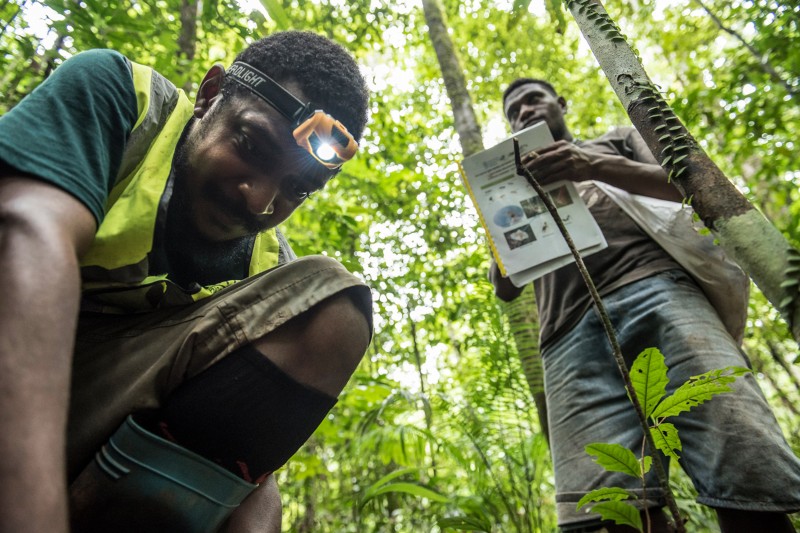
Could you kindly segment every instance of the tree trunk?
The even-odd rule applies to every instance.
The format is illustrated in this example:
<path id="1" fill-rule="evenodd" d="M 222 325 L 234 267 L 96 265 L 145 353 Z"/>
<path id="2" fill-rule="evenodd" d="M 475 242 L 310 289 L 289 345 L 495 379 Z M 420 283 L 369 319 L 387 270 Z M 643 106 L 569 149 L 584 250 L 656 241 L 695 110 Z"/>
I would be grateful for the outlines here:
<path id="1" fill-rule="evenodd" d="M 437 0 L 422 0 L 423 8 L 431 40 L 439 62 L 447 93 L 451 102 L 456 130 L 459 136 L 463 154 L 466 157 L 484 149 L 480 125 L 478 123 L 467 88 L 464 74 L 448 33 L 442 10 Z M 532 289 L 527 291 L 505 309 L 527 381 L 531 390 L 539 415 L 541 428 L 549 442 L 543 382 L 543 377 L 538 340 L 538 318 Z"/>
<path id="2" fill-rule="evenodd" d="M 184 91 L 189 92 L 192 88 L 192 83 L 191 76 L 186 77 L 191 71 L 191 65 L 195 57 L 197 36 L 197 23 L 199 3 L 197 0 L 182 0 L 180 12 L 181 29 L 178 39 L 178 54 L 179 66 L 178 71 L 180 76 L 187 78 L 183 86 Z"/>
<path id="3" fill-rule="evenodd" d="M 504 305 L 505 313 L 509 321 L 511 331 L 516 344 L 525 377 L 534 401 L 537 410 L 540 427 L 549 445 L 549 428 L 543 378 L 543 368 L 539 346 L 539 333 L 538 312 L 532 287 L 527 287 L 517 299 Z"/>
<path id="4" fill-rule="evenodd" d="M 735 187 L 700 147 L 663 98 L 646 73 L 637 54 L 629 46 L 625 37 L 604 9 L 599 0 L 565 0 L 581 31 L 635 127 L 645 140 L 650 150 L 669 174 L 671 179 L 714 235 L 729 257 L 742 267 L 789 324 L 795 341 L 800 341 L 800 255 L 783 236 Z"/>
<path id="5" fill-rule="evenodd" d="M 422 0 L 423 8 L 431 40 L 439 62 L 448 96 L 452 106 L 456 130 L 459 136 L 463 153 L 465 157 L 480 151 L 484 148 L 480 129 L 466 85 L 464 74 L 448 33 L 442 10 L 437 0 Z"/>

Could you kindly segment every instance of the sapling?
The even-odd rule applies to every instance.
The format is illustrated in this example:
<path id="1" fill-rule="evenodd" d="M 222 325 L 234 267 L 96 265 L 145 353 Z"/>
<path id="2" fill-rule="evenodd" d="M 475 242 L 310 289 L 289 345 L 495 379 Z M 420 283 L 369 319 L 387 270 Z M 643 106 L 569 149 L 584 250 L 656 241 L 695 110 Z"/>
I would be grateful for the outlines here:
<path id="1" fill-rule="evenodd" d="M 676 389 L 673 394 L 666 396 L 666 388 L 669 382 L 664 355 L 656 348 L 648 348 L 639 354 L 630 370 L 630 378 L 635 394 L 649 425 L 649 432 L 655 447 L 668 458 L 678 460 L 682 449 L 677 429 L 672 423 L 666 421 L 711 399 L 716 395 L 732 391 L 730 385 L 734 380 L 751 371 L 743 367 L 727 367 L 710 371 L 690 378 Z M 591 506 L 591 511 L 599 513 L 603 519 L 644 531 L 639 509 L 628 501 L 637 499 L 635 494 L 619 487 L 605 487 L 593 491 L 583 497 L 576 505 L 579 509 L 593 502 L 598 502 Z M 592 443 L 585 447 L 586 452 L 595 458 L 596 462 L 607 471 L 620 472 L 639 479 L 643 488 L 643 499 L 646 499 L 645 477 L 653 463 L 653 457 L 643 452 L 638 459 L 633 451 L 618 444 Z M 643 436 L 642 450 L 646 449 Z"/>

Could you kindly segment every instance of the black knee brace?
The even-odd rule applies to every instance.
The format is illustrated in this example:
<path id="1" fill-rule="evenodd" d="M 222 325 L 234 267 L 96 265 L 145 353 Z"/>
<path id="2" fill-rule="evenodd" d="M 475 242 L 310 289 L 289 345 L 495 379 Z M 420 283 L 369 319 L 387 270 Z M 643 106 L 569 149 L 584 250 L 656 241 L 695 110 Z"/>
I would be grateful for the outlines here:
<path id="1" fill-rule="evenodd" d="M 166 438 L 218 464 L 246 481 L 258 482 L 285 463 L 310 436 L 337 400 L 323 393 L 298 383 L 251 346 L 246 345 L 177 388 L 166 400 L 162 408 L 151 421 Z"/>

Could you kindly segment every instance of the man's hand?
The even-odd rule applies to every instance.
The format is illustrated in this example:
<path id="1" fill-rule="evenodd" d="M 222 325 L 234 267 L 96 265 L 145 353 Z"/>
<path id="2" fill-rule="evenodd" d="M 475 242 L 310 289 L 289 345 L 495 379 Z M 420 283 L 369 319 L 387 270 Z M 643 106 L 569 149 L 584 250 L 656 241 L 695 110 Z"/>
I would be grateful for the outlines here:
<path id="1" fill-rule="evenodd" d="M 533 173 L 537 181 L 543 186 L 557 181 L 566 180 L 578 182 L 590 179 L 595 179 L 594 164 L 602 154 L 586 151 L 570 142 L 561 140 L 554 143 L 522 155 L 521 161 L 525 167 Z"/>
<path id="2" fill-rule="evenodd" d="M 678 202 L 682 201 L 682 195 L 667 179 L 667 174 L 660 165 L 640 162 L 621 156 L 586 150 L 568 141 L 561 140 L 552 144 L 521 155 L 521 163 L 531 171 L 538 182 L 544 186 L 560 180 L 579 182 L 587 180 L 597 180 L 627 191 L 631 193 Z"/>

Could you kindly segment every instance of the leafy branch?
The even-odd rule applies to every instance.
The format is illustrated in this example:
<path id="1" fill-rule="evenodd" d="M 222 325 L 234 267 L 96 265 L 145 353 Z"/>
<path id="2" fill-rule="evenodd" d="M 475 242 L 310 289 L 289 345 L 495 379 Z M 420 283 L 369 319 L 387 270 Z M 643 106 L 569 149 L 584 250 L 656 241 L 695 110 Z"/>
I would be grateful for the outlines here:
<path id="1" fill-rule="evenodd" d="M 728 367 L 711 371 L 690 378 L 678 387 L 672 395 L 666 397 L 666 387 L 669 382 L 664 356 L 657 348 L 648 348 L 638 356 L 631 368 L 631 379 L 635 395 L 651 425 L 647 431 L 658 449 L 666 456 L 678 460 L 682 448 L 677 429 L 664 419 L 676 416 L 711 399 L 716 395 L 732 391 L 730 385 L 734 380 L 751 371 L 743 367 Z M 638 509 L 624 500 L 636 499 L 634 494 L 617 487 L 605 487 L 591 492 L 583 497 L 577 504 L 577 509 L 593 502 L 599 502 L 591 507 L 592 511 L 599 513 L 602 518 L 643 530 Z M 645 487 L 645 477 L 654 461 L 651 456 L 644 455 L 638 460 L 632 451 L 618 444 L 593 443 L 586 446 L 586 452 L 596 458 L 596 462 L 608 471 L 623 473 L 640 480 Z"/>

